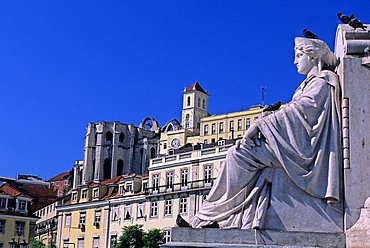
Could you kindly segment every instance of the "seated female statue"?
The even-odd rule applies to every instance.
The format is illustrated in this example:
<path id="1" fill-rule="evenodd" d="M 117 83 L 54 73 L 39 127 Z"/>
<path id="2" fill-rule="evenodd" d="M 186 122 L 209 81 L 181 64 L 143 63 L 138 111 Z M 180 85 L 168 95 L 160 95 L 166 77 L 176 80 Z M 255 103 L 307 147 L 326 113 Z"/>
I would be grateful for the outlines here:
<path id="1" fill-rule="evenodd" d="M 264 171 L 268 168 L 282 168 L 295 185 L 311 197 L 323 199 L 329 205 L 334 204 L 339 201 L 340 193 L 339 177 L 340 173 L 340 110 L 339 99 L 340 89 L 336 74 L 323 68 L 327 66 L 336 66 L 336 59 L 334 55 L 323 41 L 317 39 L 297 38 L 295 40 L 295 58 L 294 63 L 297 67 L 298 72 L 307 76 L 294 93 L 292 101 L 284 108 L 258 119 L 247 131 L 244 137 L 235 144 L 228 152 L 219 175 L 215 183 L 200 210 L 190 221 L 191 226 L 197 228 L 216 223 L 222 228 L 239 228 L 244 229 L 263 228 L 263 223 L 270 199 L 271 181 Z"/>

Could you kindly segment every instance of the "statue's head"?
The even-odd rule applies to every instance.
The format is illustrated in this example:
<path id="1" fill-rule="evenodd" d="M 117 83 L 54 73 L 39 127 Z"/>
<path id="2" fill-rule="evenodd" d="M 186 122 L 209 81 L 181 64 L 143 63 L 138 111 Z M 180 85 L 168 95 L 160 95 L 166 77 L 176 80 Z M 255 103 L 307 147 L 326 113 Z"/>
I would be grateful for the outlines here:
<path id="1" fill-rule="evenodd" d="M 313 68 L 317 68 L 320 72 L 325 66 L 330 67 L 335 67 L 336 63 L 337 63 L 335 55 L 332 53 L 326 43 L 320 40 L 316 39 L 311 39 L 299 37 L 295 37 L 295 57 L 294 64 L 297 64 L 298 72 L 302 74 L 308 74 Z"/>

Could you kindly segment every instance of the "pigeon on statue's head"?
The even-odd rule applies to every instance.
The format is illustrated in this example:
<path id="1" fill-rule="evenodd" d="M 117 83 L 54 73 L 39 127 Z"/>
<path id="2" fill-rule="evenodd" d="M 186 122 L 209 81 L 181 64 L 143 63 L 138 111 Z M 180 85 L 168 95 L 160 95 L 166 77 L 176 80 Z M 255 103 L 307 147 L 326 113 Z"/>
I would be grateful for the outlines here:
<path id="1" fill-rule="evenodd" d="M 306 38 L 311 39 L 316 39 L 320 38 L 318 36 L 307 29 L 304 29 L 303 32 L 303 34 Z"/>
<path id="2" fill-rule="evenodd" d="M 337 15 L 340 21 L 344 24 L 349 24 L 350 20 L 355 18 L 353 13 L 351 16 L 347 16 L 343 14 L 340 12 L 338 12 Z"/>

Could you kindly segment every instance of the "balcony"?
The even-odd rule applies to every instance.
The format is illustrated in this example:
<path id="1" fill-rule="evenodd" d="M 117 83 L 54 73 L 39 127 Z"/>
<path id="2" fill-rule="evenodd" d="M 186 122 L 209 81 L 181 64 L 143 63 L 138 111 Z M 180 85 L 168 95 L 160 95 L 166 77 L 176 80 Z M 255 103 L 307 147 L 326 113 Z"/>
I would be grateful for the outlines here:
<path id="1" fill-rule="evenodd" d="M 203 179 L 201 180 L 191 181 L 186 184 L 180 183 L 173 184 L 171 188 L 170 188 L 166 185 L 162 185 L 158 187 L 151 187 L 146 189 L 145 194 L 145 195 L 149 195 L 151 196 L 155 195 L 170 194 L 182 192 L 186 192 L 194 190 L 198 190 L 203 189 L 210 188 L 214 185 L 215 178 L 205 180 Z"/>

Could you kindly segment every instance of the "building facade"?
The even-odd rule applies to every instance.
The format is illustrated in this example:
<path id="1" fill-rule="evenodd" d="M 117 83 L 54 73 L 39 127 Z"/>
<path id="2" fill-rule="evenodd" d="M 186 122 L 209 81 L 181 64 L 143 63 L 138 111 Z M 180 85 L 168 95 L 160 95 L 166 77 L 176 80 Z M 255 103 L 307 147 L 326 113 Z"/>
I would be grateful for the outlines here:
<path id="1" fill-rule="evenodd" d="M 30 210 L 32 198 L 11 185 L 9 184 L 2 184 L 0 187 L 0 247 L 4 247 L 16 248 L 14 247 L 26 248 L 30 242 L 34 235 L 34 230 L 35 224 L 38 219 Z"/>

